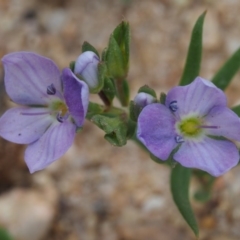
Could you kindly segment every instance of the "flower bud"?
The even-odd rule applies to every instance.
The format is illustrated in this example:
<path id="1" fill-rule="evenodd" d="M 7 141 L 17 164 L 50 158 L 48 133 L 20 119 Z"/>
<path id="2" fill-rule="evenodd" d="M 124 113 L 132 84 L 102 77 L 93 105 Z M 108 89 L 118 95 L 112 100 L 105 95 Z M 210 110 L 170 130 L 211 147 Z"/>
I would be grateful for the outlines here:
<path id="1" fill-rule="evenodd" d="M 134 103 L 142 108 L 145 107 L 145 106 L 150 104 L 156 102 L 156 98 L 155 98 L 151 95 L 147 93 L 143 92 L 139 92 L 141 93 L 138 93 L 134 99 Z"/>
<path id="2" fill-rule="evenodd" d="M 99 83 L 98 76 L 98 65 L 100 61 L 99 58 L 94 52 L 90 51 L 85 51 L 87 52 L 83 52 L 78 58 L 75 63 L 74 72 L 76 75 L 80 75 L 83 79 L 87 84 L 89 86 L 90 90 L 98 88 Z"/>

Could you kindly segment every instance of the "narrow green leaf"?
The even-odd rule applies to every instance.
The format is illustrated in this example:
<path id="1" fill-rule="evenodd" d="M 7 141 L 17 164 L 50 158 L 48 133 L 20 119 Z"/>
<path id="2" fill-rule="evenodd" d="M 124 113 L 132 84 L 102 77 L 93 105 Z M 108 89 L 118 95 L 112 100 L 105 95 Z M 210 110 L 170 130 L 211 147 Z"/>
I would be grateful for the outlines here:
<path id="1" fill-rule="evenodd" d="M 240 105 L 238 105 L 231 108 L 231 110 L 237 114 L 239 117 L 240 115 Z"/>
<path id="2" fill-rule="evenodd" d="M 189 199 L 189 186 L 191 175 L 191 169 L 187 168 L 184 167 L 179 164 L 178 164 L 172 169 L 171 178 L 171 190 L 174 201 L 183 217 L 195 234 L 198 237 L 199 232 L 198 227 Z"/>
<path id="3" fill-rule="evenodd" d="M 0 229 L 0 239 L 3 240 L 13 240 L 13 239 L 5 229 L 1 228 Z"/>
<path id="4" fill-rule="evenodd" d="M 202 49 L 202 35 L 204 19 L 206 12 L 204 12 L 198 19 L 196 22 L 192 32 L 190 44 L 188 49 L 188 53 L 183 73 L 179 85 L 183 86 L 189 84 L 199 75 L 201 63 Z"/>
<path id="5" fill-rule="evenodd" d="M 113 35 L 111 35 L 109 41 L 108 50 L 107 48 L 106 56 L 105 56 L 108 69 L 109 76 L 110 76 L 114 78 L 121 79 L 125 77 L 124 64 L 124 62 L 121 50 L 118 44 Z"/>
<path id="6" fill-rule="evenodd" d="M 124 21 L 123 21 L 114 29 L 113 34 L 113 35 L 119 46 L 121 50 L 124 62 L 124 68 L 127 76 L 127 74 L 129 66 L 129 58 L 130 46 L 129 48 L 130 42 L 130 30 L 129 23 Z"/>
<path id="7" fill-rule="evenodd" d="M 212 80 L 213 83 L 219 88 L 223 90 L 228 86 L 232 79 L 239 69 L 240 67 L 240 47 L 226 62 L 219 70 L 215 75 Z"/>

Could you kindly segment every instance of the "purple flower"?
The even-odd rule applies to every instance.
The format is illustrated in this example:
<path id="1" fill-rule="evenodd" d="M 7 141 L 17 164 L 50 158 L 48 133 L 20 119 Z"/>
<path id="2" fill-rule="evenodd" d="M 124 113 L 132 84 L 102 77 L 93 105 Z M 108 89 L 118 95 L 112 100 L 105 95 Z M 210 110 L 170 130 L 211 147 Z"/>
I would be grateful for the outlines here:
<path id="1" fill-rule="evenodd" d="M 141 92 L 137 94 L 134 99 L 134 103 L 143 108 L 144 107 L 154 102 L 156 102 L 156 98 L 155 98 L 151 95 L 147 93 L 143 92 Z"/>
<path id="2" fill-rule="evenodd" d="M 99 58 L 94 52 L 90 51 L 85 51 L 87 52 L 83 52 L 78 58 L 75 63 L 74 72 L 76 75 L 80 75 L 87 84 L 89 86 L 90 90 L 94 90 L 94 89 L 98 88 L 99 84 L 98 77 L 98 65 L 100 61 Z"/>
<path id="3" fill-rule="evenodd" d="M 31 173 L 40 170 L 44 168 L 63 155 L 69 148 L 72 145 L 77 128 L 82 126 L 87 112 L 89 91 L 86 83 L 77 79 L 69 68 L 65 68 L 61 74 L 58 68 L 52 60 L 33 53 L 23 52 L 16 52 L 4 56 L 2 60 L 5 71 L 5 84 L 7 92 L 12 101 L 20 105 L 20 106 L 12 108 L 4 113 L 0 120 L 0 135 L 4 138 L 12 142 L 22 144 L 29 144 L 25 152 L 25 160 Z"/>
<path id="4" fill-rule="evenodd" d="M 165 105 L 154 103 L 147 106 L 143 109 L 138 119 L 138 124 L 137 137 L 147 148 L 150 152 L 160 159 L 167 160 L 173 149 L 180 145 L 180 149 L 172 156 L 175 160 L 185 167 L 202 169 L 214 176 L 218 176 L 224 173 L 238 164 L 239 160 L 239 153 L 235 144 L 228 139 L 240 141 L 240 120 L 234 112 L 227 108 L 227 101 L 223 92 L 210 82 L 199 77 L 197 77 L 192 83 L 186 86 L 178 86 L 169 91 L 167 95 Z"/>

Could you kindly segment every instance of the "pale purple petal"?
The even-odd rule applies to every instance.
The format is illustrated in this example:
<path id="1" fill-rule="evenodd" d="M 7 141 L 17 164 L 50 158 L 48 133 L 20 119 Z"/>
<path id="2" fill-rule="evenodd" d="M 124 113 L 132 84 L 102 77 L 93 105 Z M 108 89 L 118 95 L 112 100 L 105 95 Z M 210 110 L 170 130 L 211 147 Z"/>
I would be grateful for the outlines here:
<path id="1" fill-rule="evenodd" d="M 40 139 L 33 143 L 28 146 L 25 152 L 25 161 L 31 173 L 45 168 L 53 162 L 62 156 L 70 147 L 73 143 L 76 129 L 75 125 L 69 121 L 65 121 L 62 123 L 55 121 L 48 129 L 45 133 Z"/>
<path id="2" fill-rule="evenodd" d="M 200 142 L 190 141 L 184 142 L 178 151 L 174 154 L 173 158 L 182 165 L 189 168 L 195 168 L 203 170 L 216 177 L 223 174 L 238 164 L 239 160 L 239 153 L 237 148 L 233 142 L 222 140 L 217 140 L 206 137 Z"/>
<path id="3" fill-rule="evenodd" d="M 202 116 L 206 115 L 212 107 L 217 106 L 226 106 L 227 102 L 225 94 L 212 83 L 198 76 L 191 84 L 185 86 L 181 86 L 175 87 L 168 92 L 166 99 L 166 106 L 168 107 L 172 102 L 177 101 L 178 108 L 177 113 L 181 116 L 192 114 L 196 114 Z"/>
<path id="4" fill-rule="evenodd" d="M 206 129 L 206 134 L 210 135 L 221 136 L 234 140 L 240 141 L 240 120 L 238 116 L 231 110 L 226 107 L 214 107 L 210 111 L 205 118 L 205 125 L 210 126 L 215 126 L 218 128 L 212 128 Z"/>
<path id="5" fill-rule="evenodd" d="M 75 76 L 69 68 L 65 68 L 63 71 L 62 76 L 63 88 L 64 93 L 64 97 L 70 113 L 74 120 L 77 126 L 80 127 L 82 126 L 87 112 L 89 100 L 89 89 L 86 83 L 82 81 L 81 81 L 77 78 Z"/>
<path id="6" fill-rule="evenodd" d="M 170 110 L 163 105 L 156 103 L 152 103 L 154 104 L 147 105 L 142 111 L 139 116 L 138 121 L 137 137 L 146 147 L 151 153 L 160 159 L 167 160 L 171 152 L 177 145 L 175 140 L 176 134 L 174 129 L 175 119 Z"/>
<path id="7" fill-rule="evenodd" d="M 33 142 L 40 138 L 51 124 L 54 120 L 49 113 L 49 110 L 46 108 L 35 108 L 19 107 L 15 107 L 17 108 L 12 108 L 6 111 L 0 119 L 0 136 L 7 140 L 15 143 L 24 144 L 28 144 Z"/>
<path id="8" fill-rule="evenodd" d="M 155 98 L 151 95 L 147 93 L 143 92 L 141 92 L 137 94 L 134 99 L 134 103 L 141 107 L 144 107 L 154 102 L 156 102 L 156 98 Z"/>
<path id="9" fill-rule="evenodd" d="M 47 87 L 53 83 L 56 90 L 61 91 L 60 71 L 53 61 L 49 59 L 33 53 L 27 52 L 15 52 L 4 56 L 2 60 L 4 66 L 5 74 L 5 82 L 6 90 L 10 98 L 16 103 L 24 105 L 44 105 L 48 103 L 50 99 L 51 99 L 47 93 Z"/>
<path id="10" fill-rule="evenodd" d="M 78 58 L 75 63 L 74 73 L 76 74 L 80 74 L 84 79 L 90 88 L 94 88 L 98 86 L 98 65 L 99 61 L 100 61 L 98 57 L 94 52 L 90 51 L 85 51 L 87 52 L 83 52 Z"/>

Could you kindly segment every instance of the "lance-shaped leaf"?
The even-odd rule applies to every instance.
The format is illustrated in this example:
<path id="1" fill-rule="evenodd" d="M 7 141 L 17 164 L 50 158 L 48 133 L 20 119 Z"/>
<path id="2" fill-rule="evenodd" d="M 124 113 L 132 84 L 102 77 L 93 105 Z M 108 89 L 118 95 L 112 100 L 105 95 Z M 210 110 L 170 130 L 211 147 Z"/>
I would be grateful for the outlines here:
<path id="1" fill-rule="evenodd" d="M 198 19 L 193 29 L 187 57 L 183 73 L 179 85 L 183 86 L 189 84 L 199 75 L 201 63 L 202 49 L 202 35 L 204 19 L 206 12 L 204 12 Z"/>
<path id="2" fill-rule="evenodd" d="M 123 58 L 124 63 L 124 67 L 126 74 L 127 74 L 129 66 L 129 58 L 130 46 L 129 48 L 130 42 L 130 32 L 129 23 L 124 21 L 122 21 L 115 29 L 113 33 L 113 35 L 119 46 L 121 50 Z"/>
<path id="3" fill-rule="evenodd" d="M 240 67 L 240 47 L 226 62 L 219 70 L 215 75 L 212 80 L 213 83 L 219 88 L 223 90 L 227 87 L 232 79 L 239 69 Z"/>
<path id="4" fill-rule="evenodd" d="M 124 65 L 124 61 L 122 53 L 120 48 L 116 40 L 113 35 L 111 35 L 109 40 L 109 44 L 107 49 L 106 58 L 105 56 L 108 69 L 109 76 L 110 76 L 117 79 L 121 79 L 125 77 Z"/>
<path id="5" fill-rule="evenodd" d="M 172 171 L 171 178 L 171 189 L 174 201 L 183 217 L 194 232 L 197 237 L 198 235 L 198 226 L 193 213 L 189 199 L 189 185 L 191 174 L 191 169 L 187 169 L 178 164 Z M 183 86 L 189 84 L 199 75 L 201 63 L 202 49 L 202 37 L 203 25 L 206 12 L 204 12 L 197 20 L 193 29 L 187 57 L 183 73 L 179 85 Z"/>
<path id="6" fill-rule="evenodd" d="M 172 169 L 171 178 L 171 190 L 173 198 L 174 201 L 183 217 L 193 231 L 196 236 L 198 237 L 199 232 L 197 223 L 192 210 L 189 199 L 189 186 L 191 175 L 191 169 L 187 168 L 184 167 L 179 164 L 178 164 Z"/>
<path id="7" fill-rule="evenodd" d="M 0 239 L 3 240 L 13 240 L 13 239 L 7 231 L 8 230 L 6 230 L 2 228 L 0 228 Z"/>

